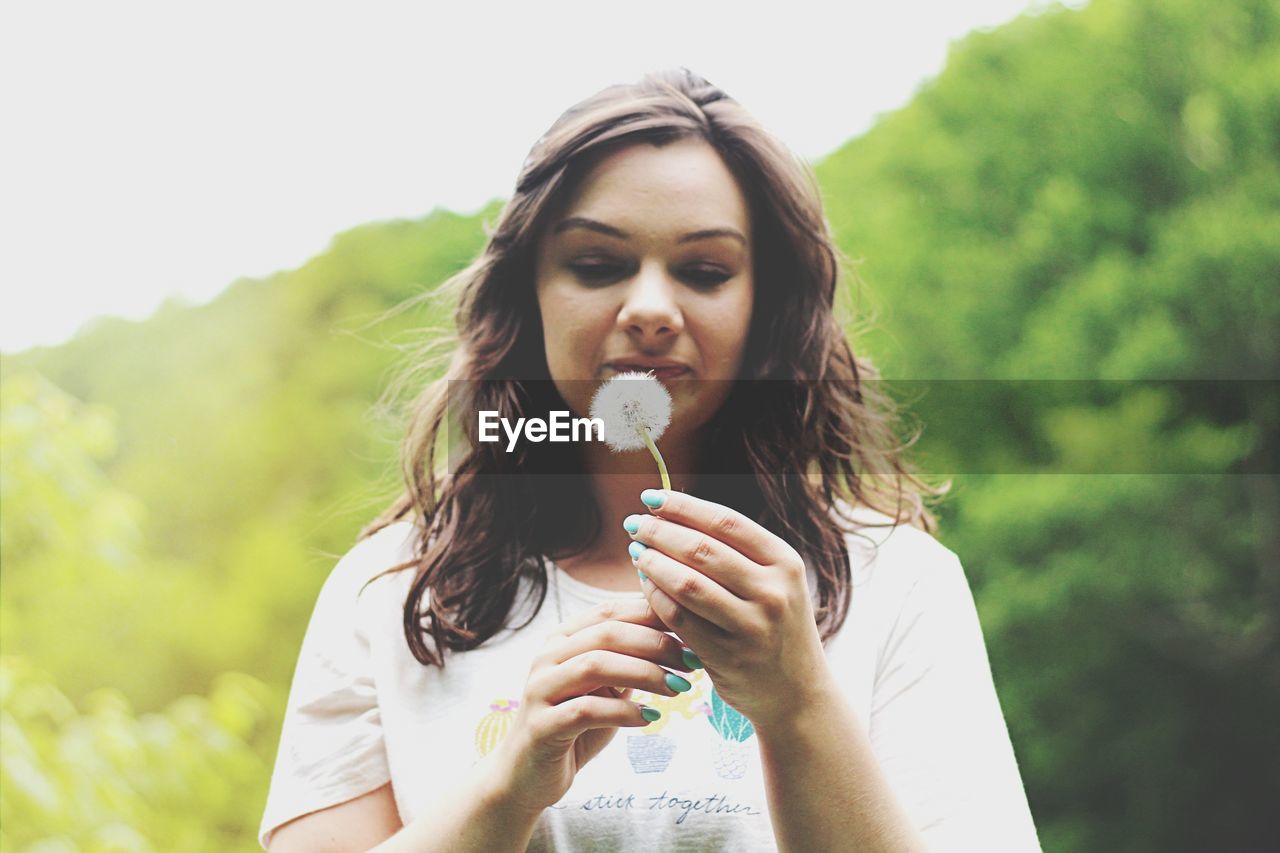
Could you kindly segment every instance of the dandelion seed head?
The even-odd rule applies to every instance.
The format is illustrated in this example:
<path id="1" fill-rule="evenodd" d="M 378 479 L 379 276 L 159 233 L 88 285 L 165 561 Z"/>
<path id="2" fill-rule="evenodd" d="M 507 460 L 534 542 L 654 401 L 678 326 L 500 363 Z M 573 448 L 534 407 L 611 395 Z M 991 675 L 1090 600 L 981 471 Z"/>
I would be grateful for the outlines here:
<path id="1" fill-rule="evenodd" d="M 644 449 L 646 445 L 640 431 L 642 426 L 653 441 L 657 441 L 669 425 L 672 409 L 670 393 L 651 372 L 628 371 L 612 377 L 597 390 L 590 408 L 590 417 L 601 419 L 604 425 L 604 439 L 613 452 L 620 452 Z"/>

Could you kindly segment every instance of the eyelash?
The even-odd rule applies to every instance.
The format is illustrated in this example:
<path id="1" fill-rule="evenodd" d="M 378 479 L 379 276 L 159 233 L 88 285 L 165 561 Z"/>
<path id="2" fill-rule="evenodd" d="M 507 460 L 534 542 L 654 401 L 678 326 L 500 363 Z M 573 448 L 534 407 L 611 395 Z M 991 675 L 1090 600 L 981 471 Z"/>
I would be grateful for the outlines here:
<path id="1" fill-rule="evenodd" d="M 618 278 L 628 270 L 624 265 L 609 263 L 575 263 L 569 265 L 569 269 L 581 280 L 588 283 L 603 284 Z M 712 290 L 732 278 L 732 274 L 716 268 L 697 267 L 684 269 L 681 276 L 696 289 Z"/>

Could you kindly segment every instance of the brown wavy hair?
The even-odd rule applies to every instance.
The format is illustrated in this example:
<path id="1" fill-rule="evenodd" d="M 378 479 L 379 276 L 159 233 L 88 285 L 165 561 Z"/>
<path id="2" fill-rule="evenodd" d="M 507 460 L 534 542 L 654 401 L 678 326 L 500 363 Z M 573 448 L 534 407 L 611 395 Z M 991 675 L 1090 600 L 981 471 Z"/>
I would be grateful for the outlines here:
<path id="1" fill-rule="evenodd" d="M 846 533 L 858 528 L 843 510 L 862 505 L 933 534 L 937 523 L 926 505 L 948 490 L 925 483 L 903 460 L 913 440 L 898 442 L 896 406 L 869 381 L 878 375 L 868 360 L 856 358 L 834 311 L 843 264 L 832 239 L 812 171 L 724 92 L 685 69 L 648 75 L 635 84 L 613 86 L 571 107 L 534 146 L 481 254 L 430 297 L 456 300 L 456 333 L 419 354 L 414 368 L 445 361 L 439 351 L 452 350 L 445 371 L 415 401 L 401 455 L 406 491 L 360 533 L 362 538 L 400 519 L 418 525 L 416 558 L 380 573 L 417 569 L 403 608 L 404 635 L 417 661 L 444 667 L 444 650 L 473 650 L 506 626 L 523 576 L 531 580 L 539 610 L 547 594 L 549 556 L 585 549 L 602 526 L 577 445 L 526 442 L 521 452 L 508 454 L 500 443 L 477 443 L 473 426 L 462 425 L 467 442 L 455 441 L 447 467 L 437 454 L 451 410 L 515 413 L 569 407 L 553 399 L 533 278 L 537 244 L 549 220 L 597 154 L 636 144 L 662 145 L 687 137 L 705 141 L 717 151 L 748 198 L 754 241 L 755 300 L 740 379 L 767 380 L 785 392 L 767 407 L 745 399 L 739 380 L 708 426 L 715 469 L 745 473 L 698 478 L 698 496 L 732 506 L 793 545 L 817 575 L 815 617 L 824 643 L 844 624 L 852 588 Z"/>

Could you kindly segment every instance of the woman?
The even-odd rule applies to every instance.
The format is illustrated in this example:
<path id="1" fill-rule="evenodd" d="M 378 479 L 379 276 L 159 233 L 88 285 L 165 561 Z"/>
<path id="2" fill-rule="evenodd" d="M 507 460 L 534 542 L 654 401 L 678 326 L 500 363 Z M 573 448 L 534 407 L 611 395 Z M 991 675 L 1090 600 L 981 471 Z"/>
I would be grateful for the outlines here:
<path id="1" fill-rule="evenodd" d="M 682 70 L 606 90 L 569 110 L 535 146 L 479 260 L 456 278 L 458 339 L 448 371 L 421 399 L 406 448 L 407 494 L 366 530 L 320 592 L 295 674 L 260 839 L 271 850 L 677 850 L 1038 849 L 967 584 L 956 556 L 935 542 L 925 500 L 938 494 L 909 473 L 893 442 L 889 404 L 875 398 L 833 312 L 839 265 L 810 173 L 723 92 Z M 628 369 L 652 369 L 674 399 L 671 425 L 659 443 L 674 475 L 671 490 L 655 490 L 656 472 L 647 453 L 613 454 L 596 443 L 478 442 L 476 414 L 487 409 L 511 418 L 565 408 L 582 417 L 600 381 Z M 436 441 L 450 416 L 467 438 L 451 449 L 448 474 L 436 472 Z"/>

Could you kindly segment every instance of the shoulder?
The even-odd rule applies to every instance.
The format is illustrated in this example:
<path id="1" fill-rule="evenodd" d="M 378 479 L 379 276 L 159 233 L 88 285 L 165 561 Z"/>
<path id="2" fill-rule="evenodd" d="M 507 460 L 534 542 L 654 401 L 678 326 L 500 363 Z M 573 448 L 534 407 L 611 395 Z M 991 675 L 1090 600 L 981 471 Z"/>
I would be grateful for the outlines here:
<path id="1" fill-rule="evenodd" d="M 896 524 L 890 516 L 865 506 L 850 507 L 846 502 L 839 501 L 833 515 L 842 529 L 849 555 L 854 585 L 902 597 L 922 583 L 930 585 L 963 575 L 959 557 L 929 533 L 909 524 Z"/>
<path id="2" fill-rule="evenodd" d="M 375 580 L 384 572 L 415 559 L 419 528 L 411 522 L 395 522 L 357 541 L 336 563 L 325 582 L 321 596 L 333 597 L 338 596 L 356 598 L 369 582 Z"/>
<path id="3" fill-rule="evenodd" d="M 390 524 L 361 539 L 348 551 L 342 560 L 357 566 L 375 571 L 386 568 L 414 558 L 416 545 L 419 538 L 419 528 L 410 521 L 398 521 Z"/>
<path id="4" fill-rule="evenodd" d="M 864 507 L 853 514 L 853 530 L 846 533 L 854 580 L 853 605 L 872 627 L 880 668 L 886 660 L 906 655 L 922 665 L 943 655 L 966 655 L 983 648 L 974 598 L 959 556 L 928 533 L 912 525 L 895 525 L 889 516 Z"/>

